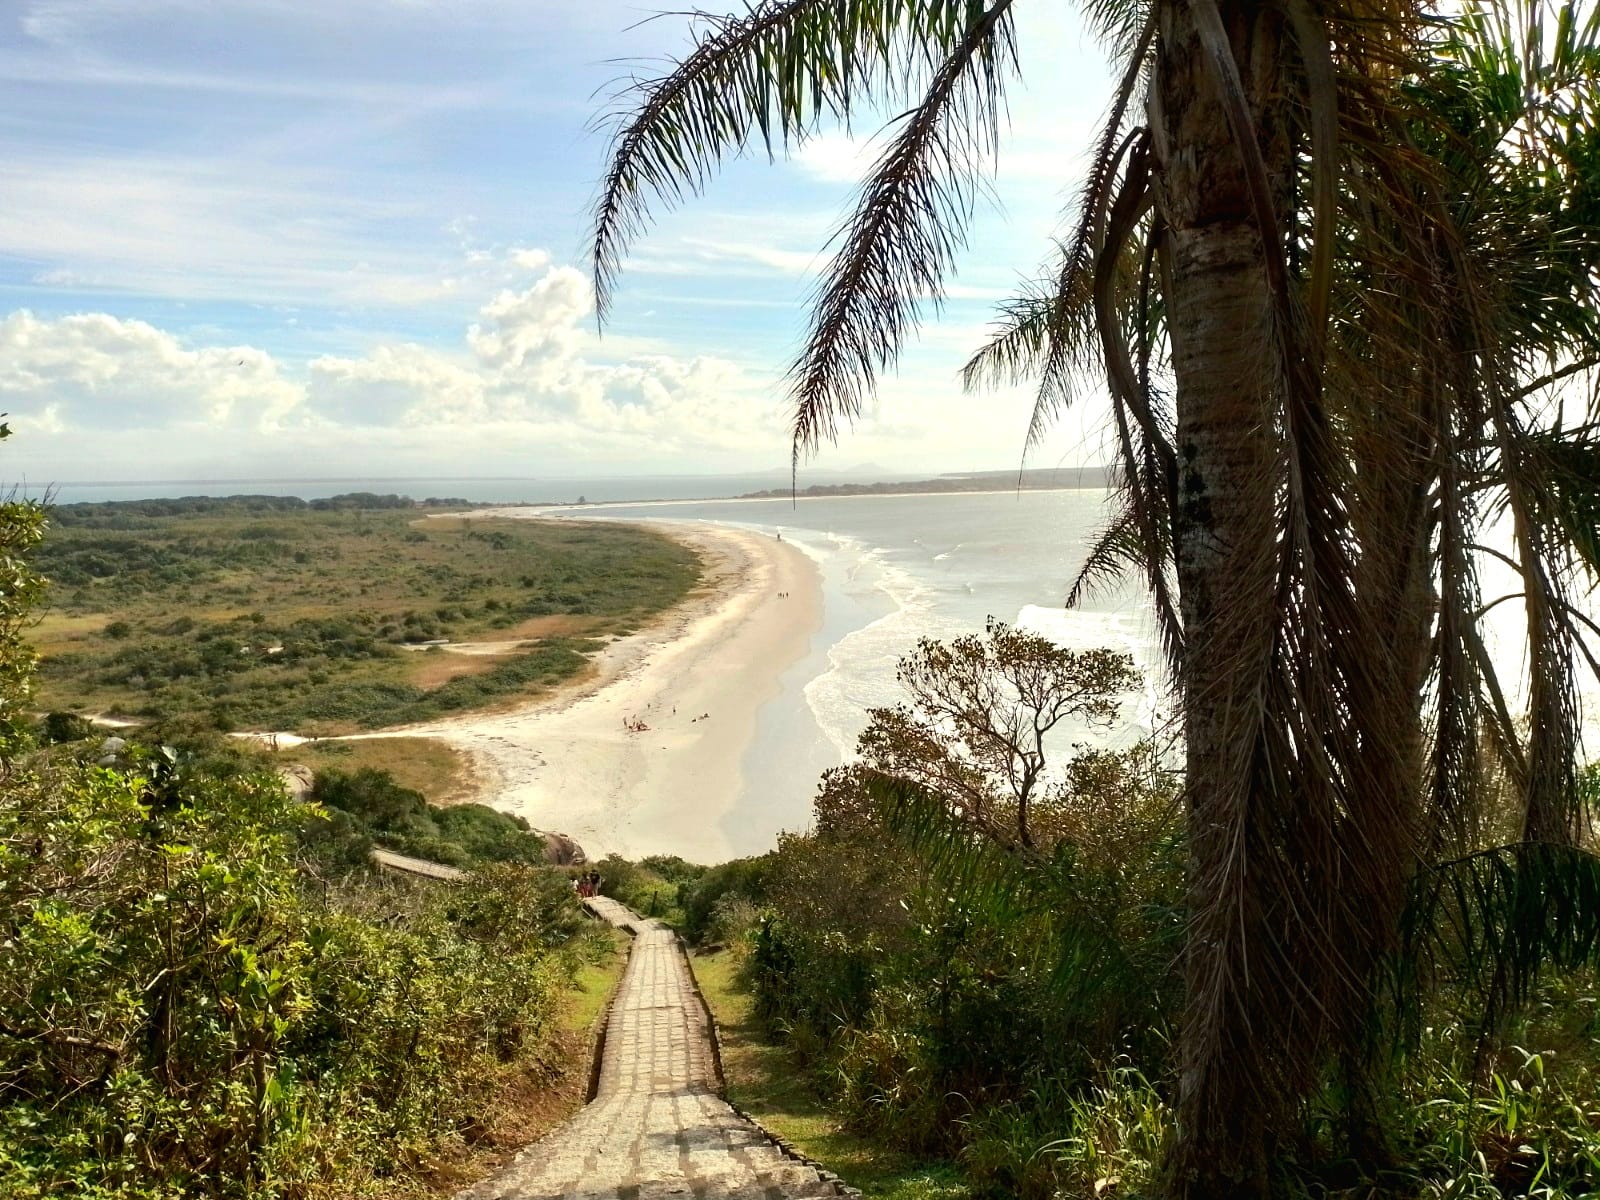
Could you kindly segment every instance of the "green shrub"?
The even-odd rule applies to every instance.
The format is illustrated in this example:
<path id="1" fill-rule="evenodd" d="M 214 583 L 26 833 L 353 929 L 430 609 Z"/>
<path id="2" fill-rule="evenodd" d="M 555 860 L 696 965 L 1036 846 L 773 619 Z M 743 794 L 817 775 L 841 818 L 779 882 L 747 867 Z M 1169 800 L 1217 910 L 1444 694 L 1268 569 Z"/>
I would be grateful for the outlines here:
<path id="1" fill-rule="evenodd" d="M 549 1050 L 554 1004 L 578 954 L 580 919 L 564 879 L 549 871 L 503 866 L 456 886 L 396 892 L 308 892 L 295 865 L 298 827 L 322 817 L 318 807 L 293 804 L 273 775 L 210 776 L 166 756 L 151 757 L 137 774 L 65 764 L 14 773 L 0 796 L 0 927 L 13 931 L 0 945 L 0 1169 L 8 1197 L 158 1195 L 300 1197 L 337 1178 L 345 1184 L 415 1166 L 436 1146 L 479 1121 L 485 1088 L 506 1069 L 536 1065 Z"/>
<path id="2" fill-rule="evenodd" d="M 351 773 L 330 767 L 316 773 L 311 796 L 346 819 L 336 832 L 312 834 L 313 851 L 323 858 L 353 860 L 358 850 L 354 843 L 335 849 L 335 842 L 358 840 L 370 848 L 374 841 L 400 853 L 463 868 L 488 863 L 544 864 L 547 847 L 543 836 L 531 831 L 525 819 L 476 803 L 441 808 L 430 805 L 422 794 L 399 785 L 387 771 L 365 766 Z"/>
<path id="3" fill-rule="evenodd" d="M 712 941 L 726 943 L 740 936 L 755 925 L 768 898 L 766 882 L 773 855 L 734 860 L 701 870 L 679 883 L 679 899 L 683 912 L 683 933 L 693 943 Z"/>
<path id="4" fill-rule="evenodd" d="M 56 744 L 82 741 L 94 735 L 95 727 L 88 719 L 77 713 L 55 711 L 47 714 L 41 724 L 43 740 L 48 743 Z"/>

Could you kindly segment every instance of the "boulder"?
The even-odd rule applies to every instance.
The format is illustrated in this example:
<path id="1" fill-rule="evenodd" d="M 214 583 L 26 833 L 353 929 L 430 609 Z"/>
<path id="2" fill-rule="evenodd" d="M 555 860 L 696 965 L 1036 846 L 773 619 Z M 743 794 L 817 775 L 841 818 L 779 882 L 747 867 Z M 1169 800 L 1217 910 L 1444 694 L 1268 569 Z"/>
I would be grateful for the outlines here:
<path id="1" fill-rule="evenodd" d="M 566 834 L 554 832 L 543 832 L 546 845 L 546 862 L 552 865 L 569 866 L 584 865 L 588 861 L 585 852 L 577 842 Z"/>

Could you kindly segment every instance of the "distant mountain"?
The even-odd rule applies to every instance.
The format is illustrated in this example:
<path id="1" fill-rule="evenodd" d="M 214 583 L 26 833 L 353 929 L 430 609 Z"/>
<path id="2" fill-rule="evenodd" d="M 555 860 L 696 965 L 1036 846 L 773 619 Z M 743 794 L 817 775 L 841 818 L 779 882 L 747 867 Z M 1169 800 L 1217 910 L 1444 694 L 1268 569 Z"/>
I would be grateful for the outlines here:
<path id="1" fill-rule="evenodd" d="M 1103 489 L 1110 485 L 1110 471 L 1105 467 L 1085 466 L 1081 467 L 1032 469 L 1021 471 L 1004 471 L 951 473 L 928 479 L 867 483 L 816 484 L 795 491 L 789 488 L 770 489 L 744 494 L 740 499 L 784 498 L 793 495 L 801 497 L 1034 490 L 1053 490 L 1077 488 Z"/>

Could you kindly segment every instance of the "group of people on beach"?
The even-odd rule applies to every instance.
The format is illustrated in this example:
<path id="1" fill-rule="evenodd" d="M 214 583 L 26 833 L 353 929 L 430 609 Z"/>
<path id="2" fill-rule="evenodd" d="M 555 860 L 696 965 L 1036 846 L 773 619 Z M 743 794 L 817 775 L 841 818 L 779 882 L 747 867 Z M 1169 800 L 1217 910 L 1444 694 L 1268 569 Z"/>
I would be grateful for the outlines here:
<path id="1" fill-rule="evenodd" d="M 590 870 L 574 879 L 574 887 L 577 894 L 580 898 L 588 898 L 600 895 L 603 879 L 598 870 Z"/>

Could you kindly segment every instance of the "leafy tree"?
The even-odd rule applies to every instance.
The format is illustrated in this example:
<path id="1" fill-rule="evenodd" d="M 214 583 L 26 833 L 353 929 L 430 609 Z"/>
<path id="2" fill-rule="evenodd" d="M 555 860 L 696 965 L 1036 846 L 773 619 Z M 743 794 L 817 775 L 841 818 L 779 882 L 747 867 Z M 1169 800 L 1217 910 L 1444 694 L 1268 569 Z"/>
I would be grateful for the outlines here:
<path id="1" fill-rule="evenodd" d="M 873 710 L 858 749 L 864 762 L 877 771 L 918 782 L 949 801 L 960 815 L 991 838 L 1032 851 L 1056 839 L 1041 839 L 1038 827 L 1064 806 L 1066 780 L 1051 777 L 1048 738 L 1065 719 L 1107 723 L 1116 717 L 1119 697 L 1139 683 L 1129 656 L 1108 650 L 1071 651 L 1039 636 L 991 621 L 986 637 L 963 636 L 946 643 L 925 639 L 898 664 L 897 677 L 911 697 L 911 704 Z"/>
<path id="2" fill-rule="evenodd" d="M 1303 1103 L 1334 1065 L 1358 1078 L 1368 1057 L 1378 975 L 1398 949 L 1410 885 L 1444 843 L 1472 836 L 1480 745 L 1492 742 L 1518 782 L 1528 835 L 1567 843 L 1575 839 L 1573 664 L 1583 629 L 1567 593 L 1568 546 L 1593 545 L 1595 439 L 1542 416 L 1542 386 L 1600 363 L 1592 316 L 1600 248 L 1593 208 L 1598 15 L 1565 4 L 1548 35 L 1538 0 L 1492 4 L 1485 22 L 1440 19 L 1418 2 L 1159 0 L 1088 9 L 1121 74 L 1070 232 L 1036 293 L 1018 300 L 971 375 L 1038 377 L 1037 436 L 1087 373 L 1109 385 L 1119 452 L 1119 510 L 1079 583 L 1132 563 L 1145 574 L 1184 701 L 1191 924 L 1172 1192 L 1197 1199 L 1267 1192 L 1273 1147 L 1292 1144 Z M 899 112 L 827 268 L 793 377 L 796 458 L 856 414 L 951 269 L 992 152 L 1016 55 L 1014 0 L 763 0 L 741 16 L 701 19 L 693 50 L 665 75 L 629 88 L 598 205 L 592 258 L 603 313 L 628 239 L 648 223 L 651 202 L 697 190 L 725 159 L 752 145 L 787 147 L 869 105 Z M 1510 512 L 1532 661 L 1527 737 L 1519 737 L 1477 626 L 1486 496 Z M 1349 1151 L 1372 1166 L 1384 1157 L 1353 1086 Z"/>

